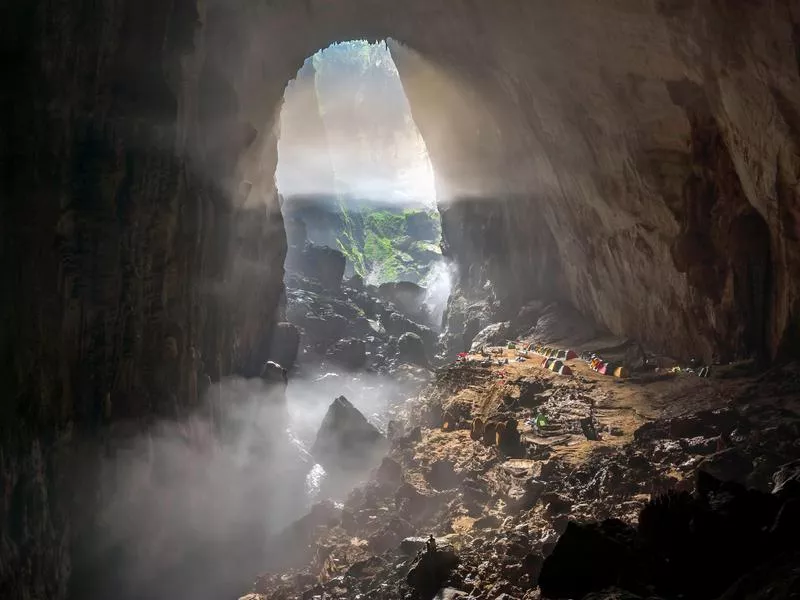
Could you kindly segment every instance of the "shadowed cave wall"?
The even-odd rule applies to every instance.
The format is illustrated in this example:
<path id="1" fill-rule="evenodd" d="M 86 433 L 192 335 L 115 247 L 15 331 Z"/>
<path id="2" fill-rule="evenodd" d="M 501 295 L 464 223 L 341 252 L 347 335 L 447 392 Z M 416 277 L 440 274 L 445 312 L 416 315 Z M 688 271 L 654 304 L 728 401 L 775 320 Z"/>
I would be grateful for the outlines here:
<path id="1" fill-rule="evenodd" d="M 461 269 L 461 294 L 490 278 L 510 307 L 541 296 L 566 299 L 618 335 L 628 335 L 677 356 L 797 356 L 800 303 L 800 209 L 797 192 L 800 120 L 799 1 L 730 2 L 722 0 L 511 1 L 500 3 L 464 1 L 189 1 L 27 2 L 12 0 L 0 8 L 4 84 L 0 93 L 2 178 L 0 367 L 5 385 L 1 416 L 0 597 L 65 598 L 70 570 L 95 506 L 103 502 L 96 462 L 116 452 L 122 440 L 156 418 L 182 418 L 224 373 L 254 374 L 264 357 L 280 300 L 285 237 L 273 185 L 279 107 L 286 83 L 313 52 L 338 40 L 393 38 L 392 53 L 436 171 L 446 250 Z"/>

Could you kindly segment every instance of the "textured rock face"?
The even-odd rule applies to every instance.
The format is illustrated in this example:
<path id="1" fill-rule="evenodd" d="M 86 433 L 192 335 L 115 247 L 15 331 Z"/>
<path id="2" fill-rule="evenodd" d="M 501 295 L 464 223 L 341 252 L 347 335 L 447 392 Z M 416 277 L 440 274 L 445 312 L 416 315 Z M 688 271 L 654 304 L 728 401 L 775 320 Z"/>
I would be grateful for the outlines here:
<path id="1" fill-rule="evenodd" d="M 314 457 L 325 467 L 332 470 L 363 469 L 378 461 L 386 448 L 386 441 L 382 434 L 343 396 L 339 396 L 330 406 L 321 425 L 311 452 Z"/>
<path id="2" fill-rule="evenodd" d="M 800 108 L 797 37 L 800 7 L 792 0 L 739 3 L 691 0 L 464 3 L 371 0 L 246 3 L 116 0 L 95 4 L 10 1 L 0 11 L 0 43 L 7 60 L 1 95 L 0 288 L 0 363 L 6 391 L 0 407 L 0 487 L 7 491 L 0 503 L 0 597 L 65 597 L 72 542 L 100 496 L 92 468 L 106 424 L 155 415 L 178 419 L 198 404 L 204 385 L 228 372 L 255 375 L 269 352 L 271 328 L 278 317 L 286 240 L 274 190 L 278 110 L 284 88 L 308 55 L 336 40 L 392 36 L 392 50 L 414 113 L 435 165 L 447 250 L 460 267 L 462 293 L 491 280 L 501 297 L 518 306 L 528 298 L 546 296 L 567 300 L 617 334 L 627 334 L 679 355 L 796 354 L 800 343 L 800 206 L 798 199 Z"/>

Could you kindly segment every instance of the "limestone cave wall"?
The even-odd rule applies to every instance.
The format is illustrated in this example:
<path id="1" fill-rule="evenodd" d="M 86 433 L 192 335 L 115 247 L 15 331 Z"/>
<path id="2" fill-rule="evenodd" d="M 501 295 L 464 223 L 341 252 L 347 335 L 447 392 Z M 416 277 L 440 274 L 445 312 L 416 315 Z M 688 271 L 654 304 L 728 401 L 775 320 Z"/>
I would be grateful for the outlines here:
<path id="1" fill-rule="evenodd" d="M 218 61 L 245 67 L 229 72 L 243 100 L 243 112 L 260 132 L 253 150 L 238 166 L 243 177 L 255 178 L 266 202 L 272 192 L 268 157 L 274 161 L 274 104 L 279 105 L 283 84 L 314 49 L 343 38 L 388 38 L 414 114 L 434 162 L 440 205 L 471 216 L 498 225 L 486 239 L 451 248 L 464 273 L 477 261 L 486 278 L 511 284 L 501 295 L 562 297 L 618 335 L 628 335 L 676 356 L 727 359 L 756 353 L 771 358 L 797 350 L 798 270 L 796 175 L 797 129 L 792 115 L 798 100 L 798 64 L 795 43 L 796 2 L 647 2 L 620 1 L 599 5 L 573 0 L 565 2 L 510 2 L 500 9 L 487 3 L 387 3 L 377 2 L 277 4 L 247 14 L 260 33 L 241 48 L 228 48 Z M 495 260 L 475 258 L 475 246 L 484 246 Z M 755 231 L 743 249 L 739 226 Z"/>
<path id="2" fill-rule="evenodd" d="M 10 0 L 0 8 L 3 84 L 0 88 L 2 191 L 0 222 L 2 403 L 0 462 L 0 596 L 7 598 L 63 598 L 92 509 L 102 501 L 93 464 L 101 454 L 112 455 L 120 431 L 160 417 L 176 418 L 191 410 L 210 383 L 227 373 L 253 374 L 264 354 L 280 298 L 285 239 L 274 187 L 278 113 L 284 88 L 308 56 L 336 40 L 394 38 L 393 50 L 413 111 L 436 168 L 439 200 L 451 212 L 444 231 L 450 254 L 477 283 L 488 277 L 517 298 L 558 295 L 611 329 L 680 356 L 797 355 L 800 339 L 800 206 L 797 193 L 800 120 L 799 2 L 700 0 L 428 1 L 222 0 L 111 0 L 101 3 Z"/>

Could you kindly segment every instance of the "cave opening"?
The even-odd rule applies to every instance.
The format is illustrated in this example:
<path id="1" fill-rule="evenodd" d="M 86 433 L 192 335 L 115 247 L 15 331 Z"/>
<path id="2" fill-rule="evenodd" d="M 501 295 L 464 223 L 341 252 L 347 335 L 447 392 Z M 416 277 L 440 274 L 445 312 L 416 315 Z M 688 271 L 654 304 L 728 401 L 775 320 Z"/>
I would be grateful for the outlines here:
<path id="1" fill-rule="evenodd" d="M 414 118 L 392 51 L 398 42 L 356 40 L 334 43 L 309 57 L 286 87 L 280 112 L 275 179 L 286 235 L 284 322 L 278 324 L 271 356 L 292 372 L 286 392 L 291 434 L 299 446 L 310 451 L 314 458 L 306 477 L 306 502 L 346 493 L 374 457 L 371 451 L 360 453 L 356 467 L 330 472 L 318 449 L 325 421 L 335 407 L 347 416 L 350 405 L 360 411 L 375 430 L 387 431 L 390 407 L 408 397 L 437 361 L 440 331 L 451 288 L 450 264 L 442 254 L 442 223 L 437 204 L 436 182 L 428 149 Z M 331 405 L 332 394 L 346 398 Z"/>
<path id="2" fill-rule="evenodd" d="M 296 288 L 299 276 L 316 279 L 329 288 L 339 288 L 339 252 L 344 258 L 343 283 L 391 299 L 405 314 L 438 331 L 450 290 L 450 272 L 441 251 L 441 219 L 437 206 L 434 172 L 424 140 L 416 124 L 387 41 L 356 40 L 333 44 L 308 58 L 285 90 L 280 119 L 276 184 L 287 233 L 286 287 Z"/>

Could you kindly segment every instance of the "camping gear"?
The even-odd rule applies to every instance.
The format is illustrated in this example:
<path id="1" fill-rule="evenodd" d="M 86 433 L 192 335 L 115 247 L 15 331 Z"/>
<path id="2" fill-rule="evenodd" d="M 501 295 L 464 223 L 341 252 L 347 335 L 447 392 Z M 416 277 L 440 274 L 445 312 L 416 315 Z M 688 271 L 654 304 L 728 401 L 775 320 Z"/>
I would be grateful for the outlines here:
<path id="1" fill-rule="evenodd" d="M 564 366 L 563 362 L 557 359 L 553 359 L 553 361 L 550 366 L 550 370 L 551 370 L 555 372 L 559 372 L 562 367 Z"/>
<path id="2" fill-rule="evenodd" d="M 620 378 L 625 378 L 629 376 L 629 372 L 627 368 L 623 366 L 619 366 L 621 367 L 617 367 L 614 371 L 614 376 Z"/>
<path id="3" fill-rule="evenodd" d="M 569 366 L 563 364 L 559 372 L 562 375 L 572 375 L 572 371 Z"/>

